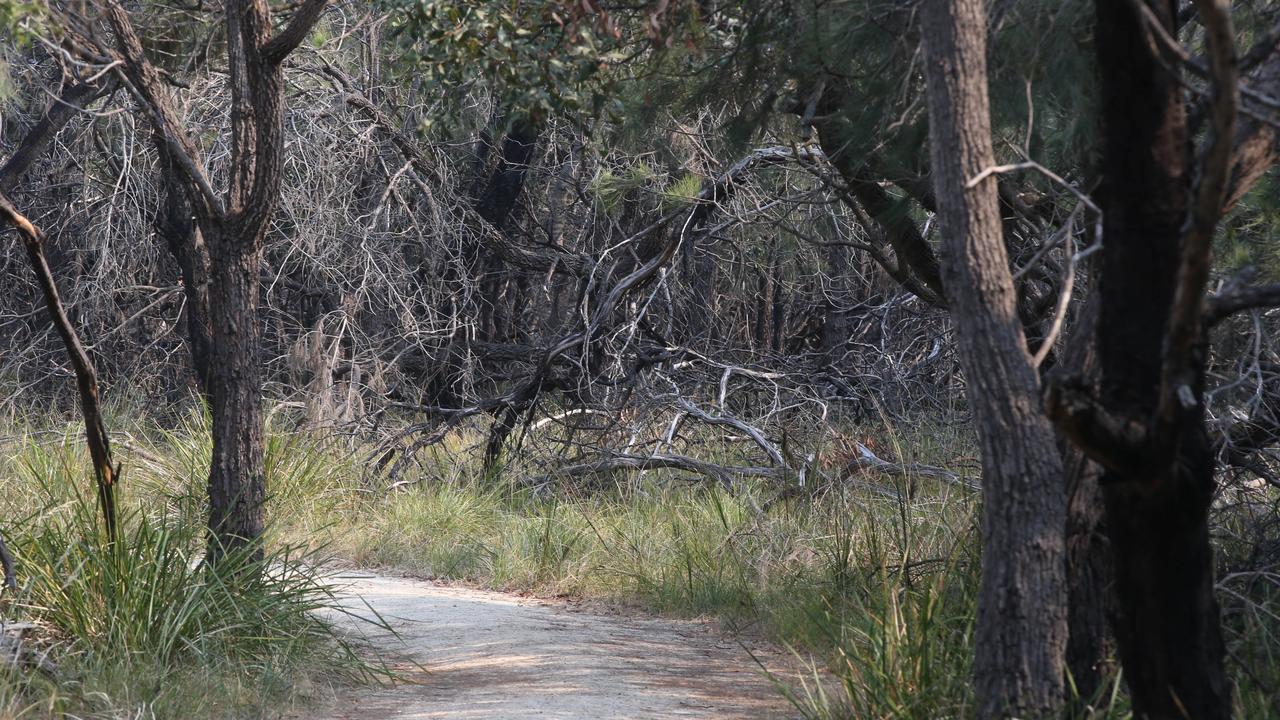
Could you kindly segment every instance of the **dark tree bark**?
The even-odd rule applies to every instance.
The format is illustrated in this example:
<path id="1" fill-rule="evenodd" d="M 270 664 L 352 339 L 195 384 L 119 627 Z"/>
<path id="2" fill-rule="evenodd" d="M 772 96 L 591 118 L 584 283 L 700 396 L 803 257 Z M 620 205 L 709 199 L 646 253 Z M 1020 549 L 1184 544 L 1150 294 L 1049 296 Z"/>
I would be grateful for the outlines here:
<path id="1" fill-rule="evenodd" d="M 1103 183 L 1099 195 L 1105 218 L 1100 282 L 1102 321 L 1097 328 L 1101 394 L 1106 410 L 1093 412 L 1086 432 L 1073 433 L 1107 468 L 1102 480 L 1108 532 L 1114 556 L 1118 610 L 1113 626 L 1137 718 L 1226 718 L 1231 716 L 1231 690 L 1226 674 L 1207 520 L 1214 486 L 1214 459 L 1203 416 L 1204 335 L 1180 320 L 1177 310 L 1190 292 L 1198 304 L 1204 284 L 1188 276 L 1188 261 L 1207 275 L 1207 241 L 1217 214 L 1205 229 L 1187 199 L 1192 196 L 1191 145 L 1183 96 L 1177 79 L 1149 52 L 1142 17 L 1133 4 L 1097 1 L 1096 46 L 1101 77 L 1104 134 Z M 1171 32 L 1178 14 L 1173 1 L 1147 0 L 1151 15 Z M 1111 447 L 1100 449 L 1094 438 L 1117 425 L 1132 429 L 1118 447 L 1116 433 L 1106 432 Z M 1195 233 L 1200 233 L 1205 257 L 1197 257 Z M 1177 365 L 1176 391 L 1168 382 L 1172 365 Z M 1207 167 L 1199 193 L 1215 174 Z M 1223 198 L 1209 198 L 1216 214 Z M 1174 355 L 1185 346 L 1185 362 Z M 1120 421 L 1101 422 L 1104 414 Z"/>
<path id="2" fill-rule="evenodd" d="M 203 399 L 208 403 L 211 397 L 209 371 L 212 348 L 212 334 L 208 293 L 209 258 L 207 249 L 181 182 L 176 177 L 178 171 L 167 161 L 162 168 L 165 196 L 155 222 L 158 234 L 178 266 L 186 301 L 184 310 L 186 331 L 185 336 L 197 389 Z M 162 158 L 168 158 L 162 142 L 158 142 Z"/>
<path id="3" fill-rule="evenodd" d="M 265 234 L 279 199 L 284 145 L 284 94 L 283 61 L 303 41 L 324 10 L 328 0 L 307 0 L 297 7 L 289 23 L 273 34 L 270 5 L 264 0 L 229 0 L 225 7 L 229 83 L 231 90 L 231 147 L 228 185 L 224 198 L 215 194 L 200 164 L 197 150 L 186 136 L 170 104 L 158 71 L 151 65 L 122 5 L 112 1 L 106 11 L 131 86 L 184 190 L 197 226 L 180 254 L 193 264 L 193 285 L 198 285 L 199 266 L 204 250 L 194 243 L 207 242 L 208 270 L 209 345 L 207 375 L 212 421 L 213 450 L 208 480 L 210 545 L 209 558 L 216 563 L 226 552 L 246 549 L 259 557 L 262 551 L 257 545 L 263 530 L 265 492 L 258 282 Z"/>
<path id="4" fill-rule="evenodd" d="M 1106 665 L 1113 652 L 1108 623 L 1110 613 L 1115 607 L 1109 544 L 1106 539 L 1102 493 L 1099 483 L 1102 469 L 1068 439 L 1060 437 L 1058 443 L 1063 459 L 1067 503 L 1066 540 L 1066 569 L 1068 600 L 1068 640 L 1065 661 L 1077 694 L 1085 702 L 1095 699 L 1104 689 L 1104 683 L 1113 671 Z M 1096 290 L 1088 295 L 1081 310 L 1077 328 L 1069 339 L 1057 372 L 1085 378 L 1091 388 L 1095 385 L 1098 373 L 1095 337 L 1100 301 Z"/>
<path id="5" fill-rule="evenodd" d="M 1063 704 L 1063 655 L 1067 638 L 1064 531 L 1066 514 L 1061 462 L 1051 425 L 1041 409 L 1038 378 L 1016 310 L 1016 292 L 1004 244 L 995 176 L 978 179 L 981 172 L 995 164 L 989 112 L 986 59 L 986 17 L 982 0 L 927 0 L 922 6 L 933 179 L 943 239 L 942 277 L 959 342 L 959 352 L 982 449 L 984 494 L 982 574 L 976 632 L 975 685 L 979 718 L 1036 718 L 1058 716 Z"/>

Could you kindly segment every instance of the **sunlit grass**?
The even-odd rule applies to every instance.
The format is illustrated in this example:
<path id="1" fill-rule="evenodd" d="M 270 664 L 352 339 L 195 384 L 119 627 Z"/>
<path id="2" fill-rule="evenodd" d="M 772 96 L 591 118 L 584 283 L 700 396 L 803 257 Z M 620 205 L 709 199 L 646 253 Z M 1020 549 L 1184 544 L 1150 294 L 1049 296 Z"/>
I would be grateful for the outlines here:
<path id="1" fill-rule="evenodd" d="M 16 559 L 20 587 L 0 600 L 0 616 L 36 625 L 31 647 L 47 657 L 55 672 L 0 670 L 0 717 L 188 718 L 277 717 L 282 709 L 312 700 L 320 686 L 377 673 L 321 619 L 321 611 L 336 607 L 336 600 L 324 577 L 322 547 L 297 548 L 275 540 L 261 560 L 247 553 L 230 553 L 214 568 L 203 563 L 206 541 L 199 445 L 206 444 L 197 422 L 189 433 L 158 433 L 145 440 L 130 436 L 119 444 L 119 457 L 127 459 L 120 538 L 113 546 L 105 543 L 87 466 L 74 431 L 62 436 L 34 433 L 4 454 L 0 469 L 7 481 L 0 492 L 1 529 Z M 274 457 L 281 488 L 308 471 L 292 466 L 294 460 L 318 459 L 319 454 L 298 452 Z M 326 500 L 323 493 L 307 492 L 306 508 L 319 508 Z"/>

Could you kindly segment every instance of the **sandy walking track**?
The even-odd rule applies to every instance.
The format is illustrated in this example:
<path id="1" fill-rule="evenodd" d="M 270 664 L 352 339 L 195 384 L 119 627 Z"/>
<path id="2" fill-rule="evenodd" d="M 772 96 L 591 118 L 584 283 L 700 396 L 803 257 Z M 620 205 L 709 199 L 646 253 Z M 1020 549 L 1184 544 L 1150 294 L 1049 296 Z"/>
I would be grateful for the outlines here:
<path id="1" fill-rule="evenodd" d="M 392 718 L 508 719 L 531 718 L 581 719 L 610 718 L 783 718 L 795 715 L 739 642 L 725 639 L 704 623 L 618 617 L 577 610 L 566 605 L 388 576 L 354 573 L 341 576 L 346 606 L 368 616 L 367 602 L 400 636 L 349 618 L 337 618 L 341 627 L 366 638 L 407 676 L 407 681 L 391 687 L 362 687 L 342 692 L 331 708 L 307 717 L 353 720 Z M 767 665 L 786 665 L 785 657 L 764 646 L 750 649 Z"/>

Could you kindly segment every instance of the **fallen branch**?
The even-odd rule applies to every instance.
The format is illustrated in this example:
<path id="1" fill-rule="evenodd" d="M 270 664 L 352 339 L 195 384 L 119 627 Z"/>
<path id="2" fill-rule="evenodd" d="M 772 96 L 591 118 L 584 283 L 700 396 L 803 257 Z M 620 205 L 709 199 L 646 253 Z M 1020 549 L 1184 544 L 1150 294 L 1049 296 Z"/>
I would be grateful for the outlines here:
<path id="1" fill-rule="evenodd" d="M 621 455 L 612 455 L 590 462 L 571 465 L 558 468 L 553 472 L 527 480 L 525 484 L 539 488 L 551 483 L 555 478 L 602 474 L 625 470 L 642 471 L 664 469 L 681 470 L 713 478 L 727 488 L 731 488 L 735 478 L 751 476 L 777 479 L 783 477 L 783 468 L 775 468 L 744 466 L 722 466 L 681 455 L 667 454 L 656 454 L 651 456 Z"/>
<path id="2" fill-rule="evenodd" d="M 858 457 L 850 461 L 845 468 L 841 479 L 845 480 L 858 471 L 869 470 L 896 477 L 911 478 L 927 477 L 942 480 L 974 491 L 981 490 L 978 484 L 944 468 L 925 464 L 903 464 L 891 462 L 878 457 L 867 446 L 857 443 Z"/>
<path id="3" fill-rule="evenodd" d="M 707 413 L 686 400 L 681 399 L 678 404 L 679 408 L 690 415 L 709 424 L 724 425 L 736 428 L 746 434 L 767 454 L 774 465 L 783 470 L 787 470 L 787 464 L 780 451 L 764 438 L 763 433 L 758 429 L 738 419 L 726 416 L 714 416 Z"/>

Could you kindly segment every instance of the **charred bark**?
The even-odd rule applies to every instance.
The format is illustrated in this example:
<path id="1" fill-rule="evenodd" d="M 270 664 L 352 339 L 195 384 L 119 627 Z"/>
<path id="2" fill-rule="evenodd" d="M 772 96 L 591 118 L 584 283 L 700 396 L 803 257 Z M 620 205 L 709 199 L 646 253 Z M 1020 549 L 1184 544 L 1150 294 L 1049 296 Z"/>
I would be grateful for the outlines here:
<path id="1" fill-rule="evenodd" d="M 1214 488 L 1214 462 L 1203 415 L 1204 347 L 1191 348 L 1185 384 L 1195 401 L 1178 405 L 1170 425 L 1157 417 L 1168 404 L 1162 392 L 1164 369 L 1177 322 L 1172 314 L 1179 285 L 1191 191 L 1190 140 L 1183 97 L 1178 82 L 1147 49 L 1142 18 L 1133 3 L 1097 2 L 1096 46 L 1101 77 L 1104 134 L 1103 183 L 1099 195 L 1105 218 L 1100 283 L 1103 322 L 1097 327 L 1101 394 L 1112 412 L 1123 417 L 1148 419 L 1142 444 L 1109 466 L 1102 478 L 1108 534 L 1113 552 L 1118 606 L 1113 626 L 1137 718 L 1226 718 L 1231 716 L 1231 688 L 1224 669 L 1224 649 L 1213 579 L 1213 555 L 1208 536 L 1208 511 Z M 1154 19 L 1171 31 L 1177 14 L 1174 2 L 1150 0 L 1146 4 Z"/>

